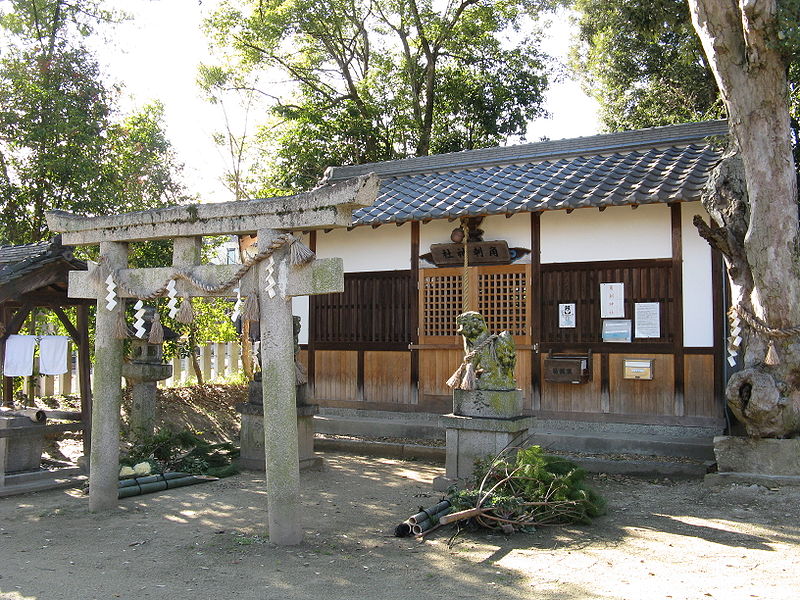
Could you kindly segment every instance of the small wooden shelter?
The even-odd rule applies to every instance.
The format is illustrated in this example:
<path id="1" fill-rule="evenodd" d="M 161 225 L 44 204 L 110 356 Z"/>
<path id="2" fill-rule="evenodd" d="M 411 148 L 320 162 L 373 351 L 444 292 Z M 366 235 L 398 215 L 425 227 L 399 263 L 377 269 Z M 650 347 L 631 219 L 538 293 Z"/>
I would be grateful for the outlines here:
<path id="1" fill-rule="evenodd" d="M 88 325 L 90 300 L 69 297 L 67 293 L 68 272 L 75 270 L 86 270 L 86 263 L 74 257 L 71 247 L 62 245 L 60 235 L 49 242 L 0 247 L 0 366 L 4 359 L 7 336 L 18 333 L 33 310 L 45 308 L 52 311 L 65 327 L 78 350 L 79 387 L 81 402 L 81 420 L 84 431 L 84 447 L 88 452 L 91 405 L 90 362 Z M 4 406 L 13 405 L 13 377 L 3 377 L 2 396 Z M 76 307 L 76 317 L 74 323 L 65 309 L 71 307 Z"/>

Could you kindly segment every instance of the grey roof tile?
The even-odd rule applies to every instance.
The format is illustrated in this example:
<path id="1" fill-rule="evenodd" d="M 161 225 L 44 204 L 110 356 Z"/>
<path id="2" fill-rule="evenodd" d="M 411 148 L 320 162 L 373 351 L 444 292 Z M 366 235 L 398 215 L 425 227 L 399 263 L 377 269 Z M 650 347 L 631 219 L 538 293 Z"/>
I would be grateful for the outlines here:
<path id="1" fill-rule="evenodd" d="M 727 125 L 723 120 L 643 130 L 503 148 L 495 148 L 352 167 L 341 167 L 328 170 L 328 181 L 336 181 L 372 171 L 383 177 L 376 203 L 354 213 L 354 224 L 369 224 L 472 215 L 482 215 L 586 207 L 698 200 L 708 174 L 720 159 L 720 152 L 705 142 L 705 137 L 727 133 Z"/>

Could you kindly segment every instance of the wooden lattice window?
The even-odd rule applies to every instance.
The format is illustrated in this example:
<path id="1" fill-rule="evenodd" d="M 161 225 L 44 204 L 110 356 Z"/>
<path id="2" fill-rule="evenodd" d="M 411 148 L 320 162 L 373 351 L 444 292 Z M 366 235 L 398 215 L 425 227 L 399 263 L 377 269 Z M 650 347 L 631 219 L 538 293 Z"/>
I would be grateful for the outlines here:
<path id="1" fill-rule="evenodd" d="M 461 313 L 462 301 L 462 285 L 460 269 L 437 269 L 435 270 L 425 270 L 422 276 L 421 292 L 422 308 L 421 314 L 420 335 L 425 336 L 456 336 L 455 318 Z"/>
<path id="2" fill-rule="evenodd" d="M 496 332 L 503 331 L 508 331 L 514 335 L 522 336 L 527 334 L 528 279 L 524 270 L 495 272 L 479 270 L 477 274 L 478 284 L 477 293 L 477 309 L 485 318 L 490 331 Z"/>
<path id="3" fill-rule="evenodd" d="M 320 348 L 327 346 L 336 347 L 345 343 L 350 348 L 374 348 L 379 349 L 400 348 L 405 349 L 411 340 L 411 308 L 413 297 L 413 288 L 410 270 L 399 271 L 348 273 L 344 274 L 344 291 L 340 294 L 336 293 L 310 296 L 310 318 L 312 323 L 309 333 L 309 342 Z"/>
<path id="4" fill-rule="evenodd" d="M 485 318 L 491 332 L 508 331 L 517 336 L 527 336 L 529 329 L 529 273 L 526 265 L 496 266 L 473 267 L 468 269 L 470 305 L 471 309 L 479 311 Z M 462 294 L 462 268 L 423 269 L 420 281 L 420 336 L 422 340 L 427 337 L 456 336 L 456 317 L 463 311 Z"/>

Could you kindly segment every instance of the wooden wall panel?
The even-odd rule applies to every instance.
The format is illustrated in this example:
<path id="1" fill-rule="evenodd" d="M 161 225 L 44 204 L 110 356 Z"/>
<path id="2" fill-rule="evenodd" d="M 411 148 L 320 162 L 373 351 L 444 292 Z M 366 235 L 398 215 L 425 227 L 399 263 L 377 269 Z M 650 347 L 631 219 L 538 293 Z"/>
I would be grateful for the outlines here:
<path id="1" fill-rule="evenodd" d="M 611 354 L 609 358 L 609 374 L 610 412 L 615 414 L 634 415 L 674 415 L 675 404 L 674 399 L 674 357 L 670 355 L 638 354 Z M 623 380 L 623 362 L 624 358 L 635 359 L 654 359 L 654 380 Z"/>
<path id="2" fill-rule="evenodd" d="M 306 350 L 301 349 L 298 354 L 297 356 L 297 360 L 307 369 L 308 369 L 308 351 Z"/>
<path id="3" fill-rule="evenodd" d="M 722 402 L 715 399 L 714 394 L 714 355 L 685 354 L 684 358 L 685 406 L 685 415 L 690 416 L 712 417 L 719 418 L 724 416 L 722 410 Z"/>
<path id="4" fill-rule="evenodd" d="M 531 389 L 532 384 L 531 375 L 531 360 L 532 352 L 528 350 L 517 349 L 517 359 L 515 373 L 517 388 L 522 390 L 523 394 L 523 405 L 526 410 L 531 410 L 531 404 L 532 400 Z"/>
<path id="5" fill-rule="evenodd" d="M 420 394 L 441 396 L 442 395 L 449 395 L 451 391 L 446 382 L 461 363 L 463 356 L 463 350 L 457 349 L 442 349 L 420 350 L 420 380 L 419 384 Z"/>
<path id="6" fill-rule="evenodd" d="M 344 401 L 357 401 L 357 384 L 358 352 L 335 350 L 331 351 L 317 350 L 315 354 L 315 399 L 320 402 L 327 400 Z"/>
<path id="7" fill-rule="evenodd" d="M 412 398 L 409 373 L 411 362 L 410 352 L 376 351 L 372 352 L 366 351 L 364 359 L 364 401 L 369 402 L 405 404 L 412 403 Z"/>
<path id="8" fill-rule="evenodd" d="M 542 380 L 541 385 L 541 410 L 549 412 L 582 412 L 601 413 L 601 383 L 600 370 L 601 356 L 595 353 L 592 358 L 592 365 L 593 375 L 592 380 L 585 384 L 553 383 Z M 548 356 L 540 355 L 539 360 L 543 361 Z"/>

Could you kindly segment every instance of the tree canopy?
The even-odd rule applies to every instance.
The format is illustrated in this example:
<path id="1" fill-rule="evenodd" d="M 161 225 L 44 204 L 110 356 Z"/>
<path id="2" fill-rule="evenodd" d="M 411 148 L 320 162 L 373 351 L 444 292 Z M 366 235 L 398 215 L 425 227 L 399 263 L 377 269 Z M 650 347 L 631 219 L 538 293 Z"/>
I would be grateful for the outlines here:
<path id="1" fill-rule="evenodd" d="M 89 214 L 145 209 L 179 201 L 185 195 L 178 178 L 179 167 L 170 144 L 163 131 L 163 108 L 156 102 L 125 118 L 118 116 L 115 91 L 105 85 L 97 62 L 82 41 L 97 22 L 113 18 L 95 0 L 13 0 L 0 15 L 0 27 L 6 34 L 4 51 L 0 59 L 0 237 L 3 243 L 24 243 L 38 241 L 50 236 L 43 216 L 47 209 L 60 209 Z"/>
<path id="2" fill-rule="evenodd" d="M 233 49 L 235 71 L 258 72 L 271 69 L 289 79 L 286 84 L 258 90 L 275 101 L 272 111 L 280 125 L 262 129 L 261 145 L 273 145 L 276 157 L 271 164 L 272 184 L 282 187 L 307 188 L 317 183 L 327 165 L 371 162 L 496 145 L 512 135 L 524 134 L 527 121 L 543 113 L 541 106 L 547 81 L 543 55 L 537 50 L 537 34 L 522 35 L 541 4 L 533 0 L 457 0 L 446 4 L 423 0 L 243 0 L 239 2 L 225 1 L 208 26 L 219 45 Z"/>
<path id="3" fill-rule="evenodd" d="M 578 39 L 573 51 L 573 64 L 583 79 L 587 90 L 600 103 L 600 117 L 609 130 L 622 130 L 664 125 L 723 117 L 724 110 L 714 78 L 692 25 L 688 4 L 683 0 L 655 0 L 648 2 L 625 0 L 575 0 L 574 7 L 578 13 Z"/>

